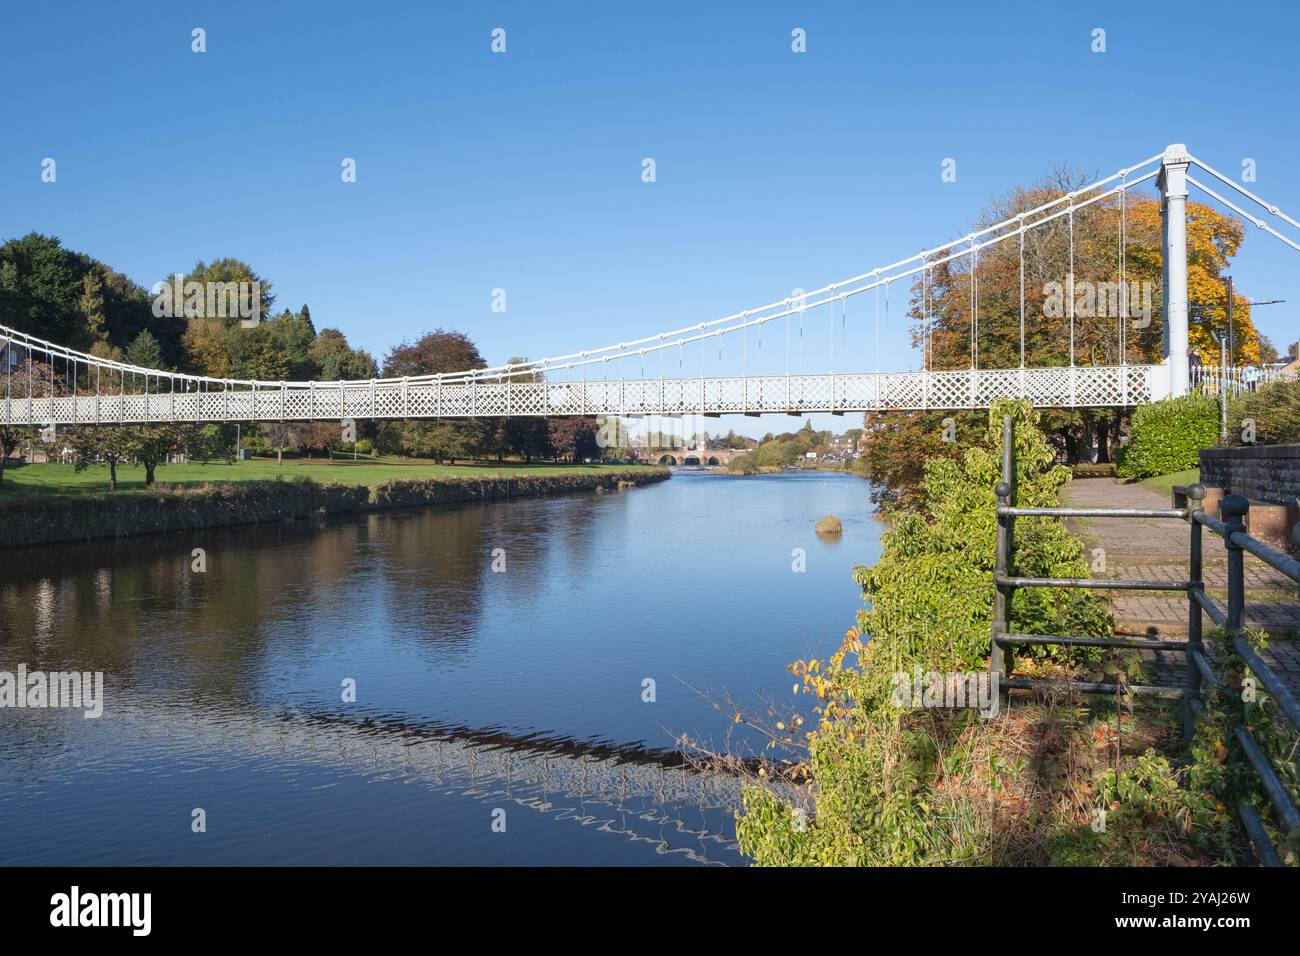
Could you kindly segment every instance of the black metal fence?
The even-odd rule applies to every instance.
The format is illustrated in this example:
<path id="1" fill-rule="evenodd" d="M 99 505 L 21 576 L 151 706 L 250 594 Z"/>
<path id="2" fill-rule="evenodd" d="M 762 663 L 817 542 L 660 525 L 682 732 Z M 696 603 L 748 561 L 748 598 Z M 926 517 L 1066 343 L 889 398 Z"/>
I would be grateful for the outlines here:
<path id="1" fill-rule="evenodd" d="M 1204 642 L 1202 611 L 1223 631 L 1225 645 L 1240 656 L 1273 699 L 1293 731 L 1300 731 L 1300 707 L 1289 689 L 1242 635 L 1245 600 L 1244 555 L 1248 552 L 1294 581 L 1300 582 L 1300 562 L 1248 535 L 1246 528 L 1249 500 L 1233 493 L 1222 498 L 1219 519 L 1209 515 L 1201 508 L 1206 490 L 1200 485 L 1174 488 L 1177 506 L 1169 509 L 1017 507 L 1013 417 L 1004 416 L 1002 442 L 1002 480 L 996 485 L 998 526 L 994 577 L 995 591 L 989 668 L 1000 689 L 1049 689 L 1113 694 L 1119 692 L 1178 699 L 1184 702 L 1184 735 L 1189 741 L 1204 710 L 1203 691 L 1219 683 Z M 1016 518 L 1045 516 L 1118 519 L 1151 518 L 1185 520 L 1189 526 L 1189 564 L 1186 582 L 1110 579 L 1035 578 L 1015 576 L 1014 529 Z M 1008 619 L 1014 590 L 1029 587 L 1086 588 L 1101 590 L 1177 591 L 1186 593 L 1188 604 L 1187 641 L 1129 638 L 1016 634 L 1008 632 Z M 1185 682 L 1180 686 L 1046 680 L 1013 677 L 1015 645 L 1083 646 L 1177 652 L 1185 655 Z M 1238 722 L 1232 729 L 1234 739 L 1258 777 L 1262 788 L 1288 833 L 1300 827 L 1300 812 L 1249 728 Z M 1227 564 L 1227 607 L 1222 609 L 1206 594 L 1203 578 L 1203 531 L 1206 527 L 1223 538 Z M 1235 808 L 1261 862 L 1270 866 L 1282 865 L 1254 805 L 1244 801 Z"/>

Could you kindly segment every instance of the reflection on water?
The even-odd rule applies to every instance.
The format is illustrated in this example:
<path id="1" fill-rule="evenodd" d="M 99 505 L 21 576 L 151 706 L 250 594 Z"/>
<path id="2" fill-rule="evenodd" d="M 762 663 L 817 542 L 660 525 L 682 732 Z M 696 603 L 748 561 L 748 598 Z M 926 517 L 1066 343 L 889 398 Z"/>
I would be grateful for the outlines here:
<path id="1" fill-rule="evenodd" d="M 743 479 L 699 474 L 626 493 L 520 500 L 293 524 L 207 531 L 0 554 L 0 668 L 104 670 L 107 704 L 98 722 L 66 712 L 0 710 L 0 828 L 43 837 L 10 845 L 0 861 L 55 863 L 740 863 L 732 841 L 740 785 L 733 776 L 692 771 L 671 748 L 678 733 L 744 754 L 753 746 L 714 705 L 729 697 L 752 703 L 789 697 L 788 660 L 828 650 L 851 621 L 859 596 L 848 574 L 855 563 L 875 560 L 877 530 L 860 480 L 818 473 Z M 812 523 L 829 512 L 845 520 L 843 540 L 820 542 Z M 207 551 L 207 573 L 189 568 L 195 546 Z M 490 812 L 506 808 L 507 832 L 492 832 Z M 191 833 L 191 811 L 207 813 L 208 832 Z M 794 548 L 806 549 L 807 573 L 790 570 Z M 344 679 L 356 681 L 356 703 L 340 699 Z M 494 548 L 505 551 L 505 573 L 491 570 Z M 656 684 L 654 703 L 642 700 L 647 678 Z"/>

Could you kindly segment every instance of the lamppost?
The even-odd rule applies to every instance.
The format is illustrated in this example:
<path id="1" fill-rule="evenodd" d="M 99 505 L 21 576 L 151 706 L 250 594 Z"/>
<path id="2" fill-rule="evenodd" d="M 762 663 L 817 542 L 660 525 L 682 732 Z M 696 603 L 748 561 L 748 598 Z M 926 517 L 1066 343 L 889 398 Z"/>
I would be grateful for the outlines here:
<path id="1" fill-rule="evenodd" d="M 1224 281 L 1226 301 L 1227 335 L 1211 331 L 1212 337 L 1221 344 L 1222 355 L 1220 384 L 1221 388 L 1227 388 L 1227 369 L 1232 366 L 1235 356 L 1234 300 L 1235 300 L 1232 276 L 1225 276 Z M 1198 324 L 1204 324 L 1204 310 L 1218 307 L 1216 303 L 1196 303 L 1191 305 L 1191 311 L 1197 315 L 1193 320 Z M 1250 307 L 1284 303 L 1283 299 L 1271 299 L 1267 300 L 1246 300 L 1244 304 Z"/>
<path id="2" fill-rule="evenodd" d="M 1226 276 L 1224 280 L 1226 295 L 1226 310 L 1228 330 L 1227 335 L 1227 350 L 1229 367 L 1233 364 L 1235 357 L 1234 308 L 1234 288 L 1232 276 Z M 1246 300 L 1244 304 L 1250 307 L 1262 305 L 1283 303 L 1287 300 L 1272 299 L 1270 300 Z"/>

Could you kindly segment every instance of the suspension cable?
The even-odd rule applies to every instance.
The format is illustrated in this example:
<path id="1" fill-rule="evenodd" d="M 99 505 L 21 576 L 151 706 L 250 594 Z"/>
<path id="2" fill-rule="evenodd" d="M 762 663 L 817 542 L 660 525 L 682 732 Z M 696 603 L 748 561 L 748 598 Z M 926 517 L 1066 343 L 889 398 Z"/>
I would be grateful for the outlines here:
<path id="1" fill-rule="evenodd" d="M 1070 367 L 1075 367 L 1075 311 L 1074 242 L 1074 208 L 1072 204 L 1069 209 L 1068 223 L 1069 245 L 1068 299 Z M 1069 193 L 1072 201 L 1074 193 Z"/>
<path id="2" fill-rule="evenodd" d="M 1025 335 L 1026 331 L 1025 320 L 1025 228 L 1022 220 L 1018 231 L 1019 235 L 1019 350 L 1020 368 L 1024 370 L 1026 361 L 1025 352 Z"/>

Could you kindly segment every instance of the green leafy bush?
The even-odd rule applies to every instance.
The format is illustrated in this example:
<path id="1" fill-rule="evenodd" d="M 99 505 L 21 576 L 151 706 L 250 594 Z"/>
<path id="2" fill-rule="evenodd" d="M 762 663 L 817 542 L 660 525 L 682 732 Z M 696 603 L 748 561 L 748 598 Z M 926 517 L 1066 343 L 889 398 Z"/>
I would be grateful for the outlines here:
<path id="1" fill-rule="evenodd" d="M 927 462 L 917 509 L 896 518 L 893 531 L 884 536 L 882 560 L 872 568 L 857 568 L 855 577 L 869 599 L 871 607 L 858 613 L 858 628 L 864 634 L 887 635 L 892 646 L 904 649 L 908 665 L 936 663 L 940 668 L 980 666 L 987 656 L 992 610 L 996 526 L 994 485 L 1001 479 L 1001 416 L 1010 412 L 1016 420 L 1017 503 L 1024 506 L 1057 506 L 1060 489 L 1071 479 L 1067 468 L 1053 465 L 1054 452 L 1037 426 L 1039 416 L 1025 404 L 1006 402 L 992 411 L 983 443 L 966 450 L 960 459 L 935 459 Z M 1089 592 L 1075 589 L 1020 589 L 1015 592 L 1008 623 L 1012 633 L 1103 634 L 1110 624 L 1101 602 Z M 1057 518 L 1018 519 L 1015 525 L 1015 573 L 1033 577 L 1086 577 L 1090 574 L 1079 543 Z"/>
<path id="2" fill-rule="evenodd" d="M 1258 391 L 1244 394 L 1231 402 L 1229 410 L 1229 439 L 1235 444 L 1243 444 L 1243 420 L 1248 419 L 1254 423 L 1253 434 L 1254 443 L 1263 444 L 1300 443 L 1300 381 L 1283 381 L 1260 387 Z"/>
<path id="3" fill-rule="evenodd" d="M 1199 449 L 1215 446 L 1218 438 L 1220 413 L 1218 404 L 1214 399 L 1199 395 L 1189 395 L 1137 407 L 1132 416 L 1132 440 L 1120 453 L 1117 473 L 1124 478 L 1139 479 L 1168 474 L 1197 466 Z"/>
<path id="4" fill-rule="evenodd" d="M 1027 402 L 1000 402 L 992 409 L 984 439 L 959 457 L 928 460 L 913 510 L 897 515 L 877 565 L 853 572 L 868 604 L 838 651 L 827 660 L 798 661 L 790 667 L 803 692 L 815 700 L 816 727 L 799 741 L 793 733 L 805 720 L 797 714 L 777 725 L 780 743 L 807 750 L 796 777 L 809 782 L 805 794 L 816 813 L 802 815 L 791 801 L 762 786 L 748 789 L 737 827 L 741 848 L 761 864 L 855 864 L 888 865 L 991 861 L 988 809 L 994 794 L 1012 786 L 1025 769 L 999 755 L 998 729 L 964 709 L 916 712 L 899 707 L 892 695 L 896 675 L 914 670 L 943 673 L 985 668 L 990 644 L 996 527 L 994 486 L 1000 478 L 1001 418 L 1010 413 L 1016 420 L 1017 502 L 1030 506 L 1055 505 L 1069 470 L 1052 464 L 1054 456 Z M 1015 593 L 1008 623 L 1014 633 L 1109 634 L 1110 620 L 1102 600 L 1085 590 L 1023 589 Z M 1043 577 L 1086 577 L 1089 573 L 1082 549 L 1057 518 L 1021 518 L 1015 525 L 1015 573 Z"/>

